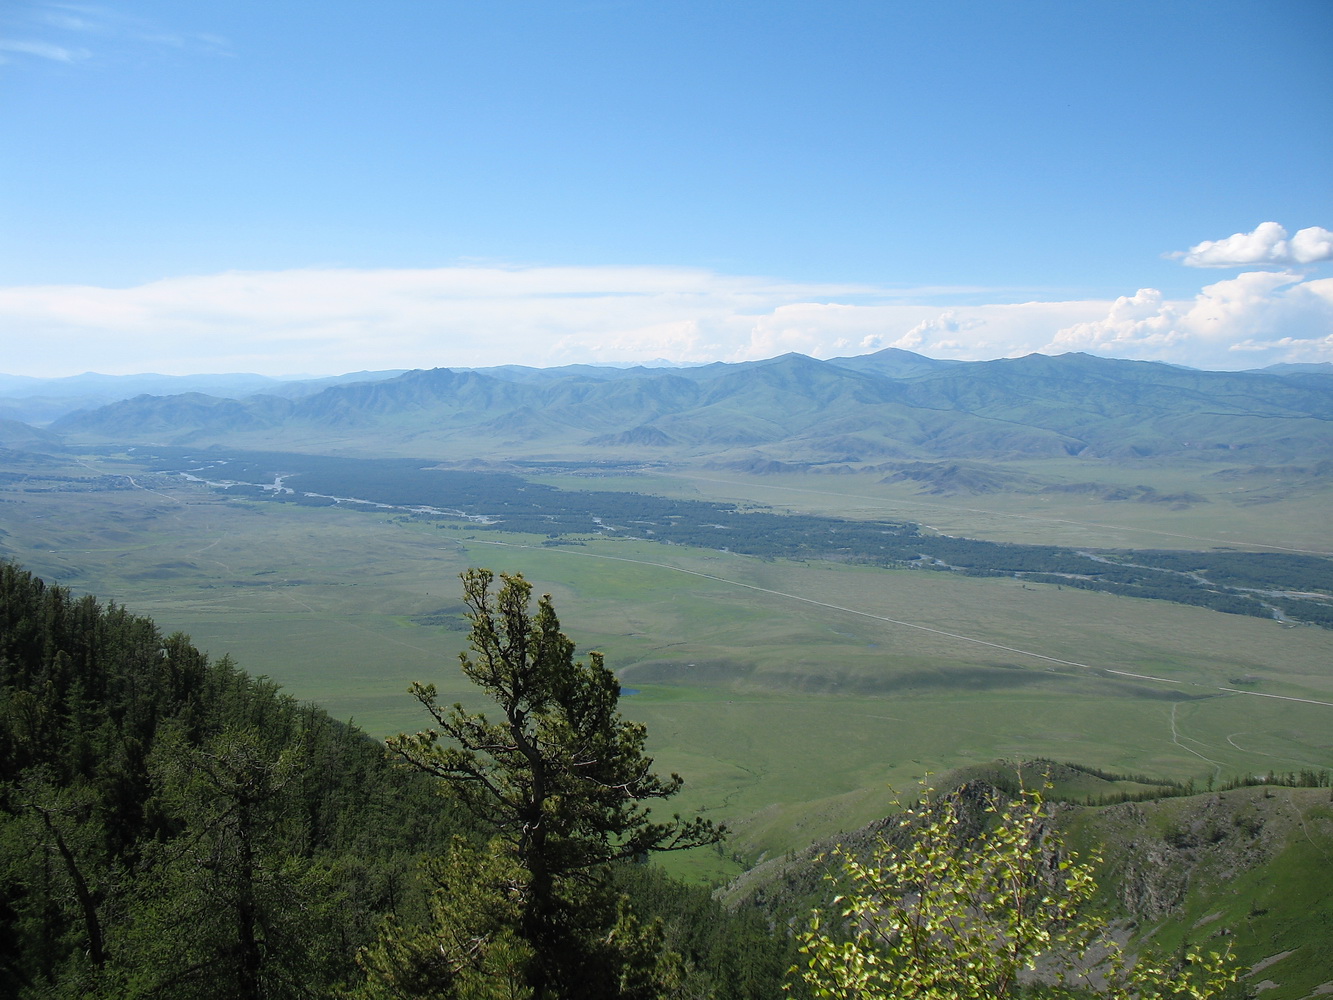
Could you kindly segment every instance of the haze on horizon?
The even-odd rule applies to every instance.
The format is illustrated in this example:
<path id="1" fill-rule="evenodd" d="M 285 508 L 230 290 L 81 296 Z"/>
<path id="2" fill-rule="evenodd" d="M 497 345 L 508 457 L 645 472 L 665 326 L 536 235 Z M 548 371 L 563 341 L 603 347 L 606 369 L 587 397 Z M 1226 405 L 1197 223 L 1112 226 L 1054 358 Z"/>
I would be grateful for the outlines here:
<path id="1" fill-rule="evenodd" d="M 334 0 L 319 15 L 250 0 L 213 8 L 140 0 L 95 4 L 18 0 L 0 12 L 0 182 L 0 372 L 21 375 L 242 372 L 272 375 L 408 368 L 757 360 L 793 351 L 824 359 L 898 347 L 939 358 L 975 359 L 1075 351 L 1225 370 L 1333 360 L 1333 60 L 1333 7 L 1320 0 L 1165 5 L 947 2 L 933 5 L 779 2 L 765 6 L 516 0 L 505 4 L 362 5 Z"/>

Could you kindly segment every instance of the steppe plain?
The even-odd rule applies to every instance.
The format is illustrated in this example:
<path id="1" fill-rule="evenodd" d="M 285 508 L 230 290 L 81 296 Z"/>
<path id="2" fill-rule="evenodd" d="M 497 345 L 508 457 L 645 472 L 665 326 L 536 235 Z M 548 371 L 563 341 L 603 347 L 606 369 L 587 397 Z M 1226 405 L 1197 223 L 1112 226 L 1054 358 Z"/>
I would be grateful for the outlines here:
<path id="1" fill-rule="evenodd" d="M 721 878 L 749 863 L 867 823 L 924 774 L 995 759 L 1072 761 L 1111 771 L 1209 783 L 1248 773 L 1333 768 L 1333 631 L 1013 579 L 782 559 L 590 535 L 571 544 L 422 518 L 401 510 L 301 506 L 243 499 L 148 470 L 132 450 L 77 450 L 54 463 L 35 463 L 0 492 L 0 552 L 53 581 L 121 603 L 254 672 L 380 736 L 421 727 L 425 721 L 405 691 L 411 680 L 433 681 L 446 701 L 476 702 L 456 663 L 465 642 L 456 574 L 471 565 L 522 573 L 553 598 L 565 630 L 583 650 L 600 649 L 623 680 L 625 716 L 645 723 L 660 769 L 680 772 L 688 783 L 676 807 L 724 821 L 735 831 L 725 854 L 706 852 L 684 863 L 697 875 Z M 1281 469 L 1228 476 L 1225 463 L 1110 462 L 1047 459 L 1005 464 L 1006 472 L 1106 486 L 1097 492 L 999 492 L 940 495 L 871 475 L 744 474 L 703 467 L 598 475 L 548 472 L 530 477 L 549 486 L 728 501 L 836 517 L 913 520 L 943 534 L 1068 546 L 1333 552 L 1333 496 L 1319 480 L 1292 481 Z M 1176 505 L 1104 498 L 1138 485 L 1197 499 Z"/>

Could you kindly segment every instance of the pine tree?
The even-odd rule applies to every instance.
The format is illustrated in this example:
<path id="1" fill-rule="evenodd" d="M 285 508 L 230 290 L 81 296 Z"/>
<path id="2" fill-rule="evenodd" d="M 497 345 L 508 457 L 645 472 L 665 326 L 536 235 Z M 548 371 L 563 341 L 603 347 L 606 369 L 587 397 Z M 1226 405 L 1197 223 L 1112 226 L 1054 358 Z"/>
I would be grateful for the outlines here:
<path id="1" fill-rule="evenodd" d="M 597 652 L 576 663 L 573 642 L 563 634 L 548 595 L 531 612 L 531 585 L 520 575 L 504 575 L 497 593 L 492 572 L 475 568 L 462 575 L 473 654 L 461 654 L 462 670 L 496 702 L 502 716 L 497 722 L 456 704 L 447 710 L 437 704 L 434 685 L 413 684 L 412 693 L 433 717 L 435 728 L 389 740 L 389 748 L 409 764 L 442 779 L 445 792 L 462 804 L 493 837 L 470 889 L 479 902 L 463 914 L 446 906 L 448 925 L 433 928 L 434 957 L 456 947 L 425 996 L 487 995 L 463 991 L 462 980 L 499 942 L 495 914 L 513 906 L 503 953 L 524 955 L 521 981 L 525 994 L 534 998 L 651 996 L 671 973 L 659 947 L 661 929 L 638 924 L 611 887 L 608 866 L 618 861 L 716 842 L 723 832 L 703 819 L 657 821 L 646 803 L 677 794 L 681 777 L 658 778 L 644 750 L 645 727 L 622 719 L 617 709 L 620 685 Z M 399 949 L 390 975 L 402 996 L 413 961 Z M 364 963 L 385 978 L 388 952 L 384 941 Z M 455 857 L 436 869 L 453 872 L 454 894 L 461 892 L 457 872 L 464 853 L 455 850 Z M 494 995 L 518 995 L 509 983 Z"/>

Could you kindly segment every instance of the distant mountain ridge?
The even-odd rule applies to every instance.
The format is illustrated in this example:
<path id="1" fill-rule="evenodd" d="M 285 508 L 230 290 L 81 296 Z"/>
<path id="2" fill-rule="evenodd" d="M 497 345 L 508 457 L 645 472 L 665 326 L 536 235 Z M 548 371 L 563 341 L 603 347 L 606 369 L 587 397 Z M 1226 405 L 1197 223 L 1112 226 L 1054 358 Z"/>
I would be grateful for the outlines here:
<path id="1" fill-rule="evenodd" d="M 119 376 L 91 373 L 59 378 L 41 378 L 0 374 L 0 417 L 43 425 L 75 411 L 95 408 L 140 395 L 168 395 L 190 393 L 203 393 L 229 398 L 244 398 L 261 392 L 293 398 L 314 393 L 330 385 L 387 378 L 402 374 L 404 369 L 378 372 L 359 372 L 330 377 L 302 378 L 279 378 L 243 373 L 172 376 L 149 373 Z"/>
<path id="2" fill-rule="evenodd" d="M 452 369 L 415 370 L 391 377 L 331 385 L 307 395 L 224 398 L 196 392 L 168 396 L 144 395 L 60 418 L 49 429 L 76 442 L 196 444 L 446 457 L 532 458 L 577 455 L 587 460 L 644 458 L 725 463 L 775 462 L 856 467 L 915 458 L 1131 457 L 1247 451 L 1263 461 L 1333 457 L 1333 375 L 1319 372 L 1207 372 L 1163 364 L 1071 354 L 973 362 L 938 361 L 893 348 L 866 356 L 820 361 L 795 353 L 763 361 L 682 368 Z"/>

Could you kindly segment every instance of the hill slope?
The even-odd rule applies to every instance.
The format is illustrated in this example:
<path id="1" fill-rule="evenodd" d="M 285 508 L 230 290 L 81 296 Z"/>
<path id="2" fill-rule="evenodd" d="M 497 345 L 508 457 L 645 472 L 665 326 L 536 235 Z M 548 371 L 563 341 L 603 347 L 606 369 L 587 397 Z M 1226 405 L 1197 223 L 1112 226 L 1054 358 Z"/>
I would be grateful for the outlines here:
<path id="1" fill-rule="evenodd" d="M 1267 461 L 1333 457 L 1333 376 L 1312 373 L 1204 372 L 1155 363 L 1110 360 L 1078 354 L 948 364 L 897 351 L 864 357 L 823 362 L 795 354 L 760 362 L 689 369 L 625 369 L 597 375 L 578 367 L 544 372 L 519 368 L 415 371 L 382 381 L 336 385 L 297 400 L 264 395 L 236 401 L 200 395 L 144 396 L 61 418 L 51 428 L 77 442 L 204 444 L 448 457 L 573 455 L 586 460 L 640 458 L 744 465 L 771 461 L 817 466 L 872 467 L 889 459 L 957 457 L 995 458 L 1056 456 L 1120 457 L 1251 452 Z"/>
<path id="2" fill-rule="evenodd" d="M 1113 778 L 1072 766 L 1041 762 L 1025 766 L 1028 776 L 1046 769 L 1054 781 L 1055 818 L 1070 847 L 1084 857 L 1097 850 L 1105 860 L 1096 874 L 1100 886 L 1099 905 L 1128 938 L 1130 950 L 1175 954 L 1186 941 L 1219 950 L 1229 942 L 1239 963 L 1253 970 L 1245 979 L 1249 991 L 1261 991 L 1268 1000 L 1295 1000 L 1333 991 L 1333 813 L 1327 773 L 1291 776 L 1323 785 L 1297 788 L 1253 778 L 1254 783 L 1203 794 L 1180 795 L 1183 789 L 1143 784 L 1146 779 Z M 862 856 L 880 836 L 891 834 L 895 825 L 885 819 L 800 853 L 760 865 L 726 889 L 729 905 L 743 909 L 758 908 L 775 920 L 800 919 L 814 905 L 826 905 L 834 890 L 824 876 L 831 866 L 819 859 L 838 844 Z M 972 783 L 1015 787 L 1013 765 L 999 764 L 966 769 L 941 778 L 936 787 L 946 790 Z M 1097 806 L 1083 803 L 1126 796 L 1132 800 Z"/>

